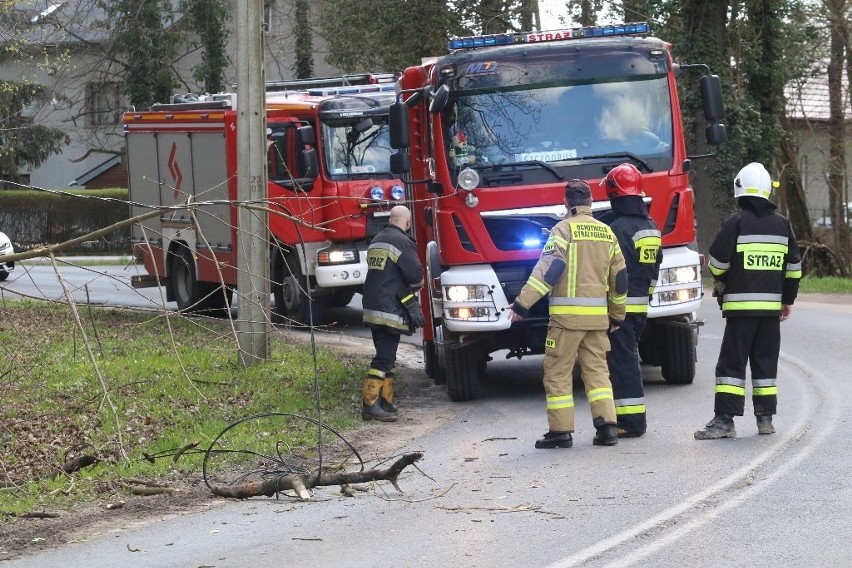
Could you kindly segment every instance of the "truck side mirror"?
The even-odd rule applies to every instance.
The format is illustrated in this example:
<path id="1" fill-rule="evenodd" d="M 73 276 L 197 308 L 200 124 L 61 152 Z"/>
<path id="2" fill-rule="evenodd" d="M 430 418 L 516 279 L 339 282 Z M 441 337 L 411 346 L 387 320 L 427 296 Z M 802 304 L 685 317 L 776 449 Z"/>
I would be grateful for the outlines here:
<path id="1" fill-rule="evenodd" d="M 314 131 L 313 126 L 309 125 L 298 127 L 297 131 L 299 135 L 299 140 L 302 145 L 308 145 L 314 147 L 316 146 L 316 139 Z"/>
<path id="2" fill-rule="evenodd" d="M 303 149 L 302 153 L 304 165 L 304 178 L 313 178 L 317 176 L 319 171 L 317 153 L 314 147 Z"/>
<path id="3" fill-rule="evenodd" d="M 445 84 L 439 87 L 432 95 L 431 101 L 429 107 L 430 114 L 439 114 L 445 107 L 449 99 L 450 91 L 448 86 Z"/>
<path id="4" fill-rule="evenodd" d="M 396 149 L 408 148 L 410 131 L 409 123 L 408 108 L 407 104 L 403 102 L 397 102 L 389 106 L 389 131 L 391 148 Z"/>
<path id="5" fill-rule="evenodd" d="M 724 99 L 722 94 L 721 83 L 718 75 L 706 74 L 701 77 L 699 81 L 699 86 L 705 119 L 709 122 L 716 122 L 723 118 L 725 113 L 724 106 Z"/>
<path id="6" fill-rule="evenodd" d="M 404 174 L 410 172 L 410 154 L 399 151 L 390 156 L 390 171 L 394 174 Z"/>
<path id="7" fill-rule="evenodd" d="M 719 123 L 711 123 L 705 129 L 705 138 L 708 144 L 719 146 L 727 141 L 727 136 L 726 125 Z"/>

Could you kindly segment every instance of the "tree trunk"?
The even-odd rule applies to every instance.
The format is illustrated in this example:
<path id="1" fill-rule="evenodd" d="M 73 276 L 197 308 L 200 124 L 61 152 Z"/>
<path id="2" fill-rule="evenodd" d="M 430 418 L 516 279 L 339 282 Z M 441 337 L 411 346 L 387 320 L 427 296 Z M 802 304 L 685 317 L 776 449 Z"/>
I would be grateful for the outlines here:
<path id="1" fill-rule="evenodd" d="M 836 251 L 841 258 L 845 266 L 849 267 L 850 257 L 850 237 L 845 214 L 844 182 L 846 166 L 845 159 L 845 122 L 842 77 L 844 72 L 845 56 L 845 47 L 848 23 L 845 18 L 847 0 L 827 0 L 825 4 L 827 9 L 830 29 L 830 57 L 827 71 L 828 75 L 829 101 L 829 153 L 828 168 L 829 206 L 835 240 Z"/>
<path id="2" fill-rule="evenodd" d="M 682 44 L 679 49 L 680 60 L 690 63 L 706 63 L 715 71 L 724 77 L 724 72 L 731 65 L 726 60 L 726 40 L 728 1 L 719 1 L 688 0 L 683 3 L 680 19 L 684 22 L 684 35 L 680 40 Z M 715 164 L 709 160 L 693 161 L 693 173 L 691 181 L 695 192 L 695 212 L 698 225 L 697 237 L 699 250 L 705 252 L 709 249 L 712 239 L 726 214 L 727 209 L 718 207 L 718 203 L 723 200 L 717 198 L 711 171 Z M 688 103 L 684 104 L 683 114 L 692 116 L 693 132 L 685 132 L 688 146 L 693 148 L 695 154 L 701 155 L 711 153 L 703 135 L 706 123 L 700 101 L 694 96 L 691 109 Z M 732 199 L 732 188 L 729 186 L 722 189 L 726 192 L 724 200 Z M 694 140 L 694 145 L 689 144 Z"/>

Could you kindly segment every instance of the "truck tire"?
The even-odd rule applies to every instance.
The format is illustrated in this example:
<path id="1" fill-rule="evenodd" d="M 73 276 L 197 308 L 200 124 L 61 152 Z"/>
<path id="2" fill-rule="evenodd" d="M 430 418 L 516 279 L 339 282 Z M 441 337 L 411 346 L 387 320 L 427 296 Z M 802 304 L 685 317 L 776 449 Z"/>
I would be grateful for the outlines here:
<path id="1" fill-rule="evenodd" d="M 443 385 L 447 383 L 446 372 L 444 368 L 440 366 L 434 341 L 423 342 L 424 361 L 424 365 L 426 373 L 433 381 L 437 385 Z"/>
<path id="2" fill-rule="evenodd" d="M 232 298 L 232 290 L 224 286 L 208 283 L 199 282 L 197 278 L 195 264 L 192 252 L 186 247 L 182 246 L 176 249 L 172 255 L 169 281 L 172 295 L 180 312 L 187 313 L 221 316 L 225 314 Z"/>
<path id="3" fill-rule="evenodd" d="M 692 384 L 695 375 L 696 349 L 694 330 L 688 327 L 669 325 L 659 326 L 663 333 L 664 340 L 661 351 L 661 373 L 666 382 L 672 384 Z"/>
<path id="4" fill-rule="evenodd" d="M 275 312 L 289 323 L 294 323 L 308 325 L 312 323 L 316 325 L 322 323 L 322 303 L 316 298 L 310 300 L 305 289 L 307 284 L 296 256 L 292 254 L 285 257 L 278 258 L 274 265 L 273 280 L 273 293 L 275 305 Z"/>
<path id="5" fill-rule="evenodd" d="M 471 349 L 456 343 L 446 345 L 446 378 L 449 397 L 454 402 L 470 401 L 476 398 L 478 394 L 478 374 L 479 360 Z"/>
<path id="6" fill-rule="evenodd" d="M 4 270 L 0 270 L 0 281 L 4 281 L 8 278 L 9 274 L 8 271 Z"/>

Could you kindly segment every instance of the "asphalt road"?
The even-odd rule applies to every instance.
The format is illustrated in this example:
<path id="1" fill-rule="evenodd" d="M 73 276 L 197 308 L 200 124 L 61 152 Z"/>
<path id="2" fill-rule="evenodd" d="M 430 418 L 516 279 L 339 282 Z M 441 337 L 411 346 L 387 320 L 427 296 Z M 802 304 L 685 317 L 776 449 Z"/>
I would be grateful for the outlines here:
<path id="1" fill-rule="evenodd" d="M 81 564 L 91 568 L 127 565 L 136 567 L 255 566 L 454 566 L 458 567 L 543 566 L 839 566 L 848 565 L 852 487 L 852 438 L 847 433 L 852 396 L 848 362 L 852 309 L 849 304 L 820 304 L 801 299 L 782 329 L 782 354 L 779 371 L 779 413 L 774 436 L 758 436 L 748 401 L 745 416 L 737 420 L 737 440 L 696 441 L 691 434 L 712 416 L 714 363 L 721 342 L 722 322 L 714 302 L 707 301 L 700 315 L 707 321 L 700 334 L 698 372 L 694 385 L 670 387 L 661 380 L 658 370 L 645 369 L 650 429 L 644 438 L 623 440 L 613 448 L 594 447 L 588 405 L 578 391 L 575 447 L 546 451 L 533 449 L 533 441 L 546 430 L 539 359 L 490 363 L 480 400 L 460 406 L 455 417 L 399 451 L 424 451 L 419 470 L 409 469 L 400 482 L 406 494 L 398 495 L 389 484 L 351 498 L 340 497 L 336 488 L 319 488 L 312 502 L 264 499 L 233 503 L 205 513 L 164 519 L 155 524 L 119 532 L 9 563 L 16 567 L 55 567 Z"/>

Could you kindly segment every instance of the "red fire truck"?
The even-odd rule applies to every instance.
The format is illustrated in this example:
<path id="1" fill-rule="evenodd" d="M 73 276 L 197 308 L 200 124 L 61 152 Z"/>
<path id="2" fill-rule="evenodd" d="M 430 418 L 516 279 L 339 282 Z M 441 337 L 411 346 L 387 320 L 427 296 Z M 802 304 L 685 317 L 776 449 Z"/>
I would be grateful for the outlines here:
<path id="1" fill-rule="evenodd" d="M 404 175 L 414 212 L 414 228 L 428 283 L 421 292 L 427 324 L 423 332 L 426 371 L 438 383 L 446 381 L 451 399 L 459 401 L 476 398 L 478 379 L 495 352 L 507 350 L 507 358 L 543 353 L 548 319 L 546 300 L 535 305 L 529 317 L 512 325 L 505 314 L 530 274 L 551 228 L 567 215 L 563 202 L 565 182 L 573 178 L 585 179 L 593 187 L 593 212 L 603 221 L 611 220 L 612 211 L 599 182 L 616 164 L 631 162 L 643 172 L 647 204 L 663 235 L 664 258 L 659 281 L 650 303 L 648 323 L 639 348 L 645 363 L 662 366 L 662 374 L 669 383 L 692 383 L 695 371 L 697 328 L 696 312 L 702 302 L 701 259 L 695 248 L 696 230 L 689 176 L 691 161 L 686 152 L 676 79 L 684 70 L 703 70 L 699 83 L 707 122 L 707 143 L 719 145 L 726 140 L 720 82 L 704 65 L 677 65 L 672 60 L 670 45 L 652 36 L 645 22 L 550 31 L 456 38 L 449 42 L 449 54 L 405 70 L 397 86 L 399 100 L 391 108 L 391 146 L 400 150 L 391 157 L 391 171 Z"/>
<path id="2" fill-rule="evenodd" d="M 290 320 L 320 322 L 323 306 L 344 306 L 361 289 L 366 273 L 366 248 L 371 238 L 386 225 L 389 207 L 405 197 L 402 183 L 388 171 L 390 150 L 387 123 L 388 107 L 394 100 L 392 73 L 267 83 L 268 202 L 255 205 L 270 209 L 268 236 L 272 250 L 270 272 L 276 312 Z M 133 246 L 149 274 L 135 279 L 134 286 L 166 286 L 167 300 L 176 302 L 181 311 L 220 311 L 226 306 L 236 282 L 238 242 L 236 194 L 237 94 L 228 93 L 202 96 L 180 95 L 145 112 L 127 112 L 124 116 L 132 215 L 144 214 L 153 207 L 172 207 L 134 227 Z"/>

